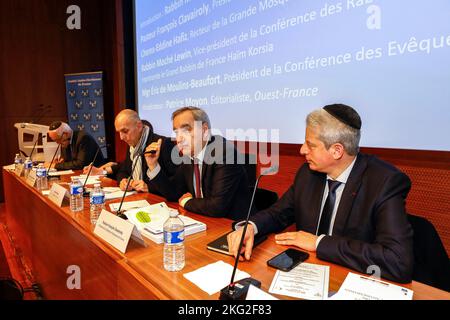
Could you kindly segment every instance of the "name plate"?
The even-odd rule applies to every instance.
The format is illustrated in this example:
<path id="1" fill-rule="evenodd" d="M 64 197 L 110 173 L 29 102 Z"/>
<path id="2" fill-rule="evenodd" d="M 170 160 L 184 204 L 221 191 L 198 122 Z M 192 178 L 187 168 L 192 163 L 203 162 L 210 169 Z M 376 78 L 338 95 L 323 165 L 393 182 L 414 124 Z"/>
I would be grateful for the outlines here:
<path id="1" fill-rule="evenodd" d="M 144 246 L 146 245 L 140 233 L 135 225 L 103 209 L 98 219 L 94 230 L 94 234 L 95 234 L 123 253 L 125 253 L 130 239 L 131 237 L 139 243 Z"/>
<path id="2" fill-rule="evenodd" d="M 29 174 L 26 179 L 26 182 L 29 186 L 34 187 L 35 184 L 37 179 L 36 171 L 32 170 L 29 173 Z"/>
<path id="3" fill-rule="evenodd" d="M 24 167 L 23 165 L 18 165 L 15 170 L 16 171 L 14 171 L 17 176 L 20 177 L 23 175 Z"/>
<path id="4" fill-rule="evenodd" d="M 49 199 L 57 205 L 57 206 L 62 207 L 65 195 L 68 194 L 68 190 L 62 186 L 56 183 L 55 182 L 52 186 L 52 187 L 49 194 Z"/>

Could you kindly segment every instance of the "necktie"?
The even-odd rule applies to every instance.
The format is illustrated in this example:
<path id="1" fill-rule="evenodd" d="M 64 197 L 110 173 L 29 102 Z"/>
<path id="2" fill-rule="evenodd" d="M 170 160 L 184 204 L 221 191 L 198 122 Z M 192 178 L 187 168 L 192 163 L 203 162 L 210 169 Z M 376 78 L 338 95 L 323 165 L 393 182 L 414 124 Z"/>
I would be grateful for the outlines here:
<path id="1" fill-rule="evenodd" d="M 322 235 L 323 234 L 328 235 L 330 226 L 331 219 L 336 199 L 336 191 L 339 186 L 342 183 L 338 181 L 328 180 L 329 193 L 328 194 L 322 213 L 321 217 L 318 231 L 318 235 Z"/>
<path id="2" fill-rule="evenodd" d="M 201 198 L 201 183 L 200 172 L 198 163 L 198 159 L 194 158 L 194 165 L 193 163 L 194 168 L 195 186 L 195 193 L 196 198 Z"/>

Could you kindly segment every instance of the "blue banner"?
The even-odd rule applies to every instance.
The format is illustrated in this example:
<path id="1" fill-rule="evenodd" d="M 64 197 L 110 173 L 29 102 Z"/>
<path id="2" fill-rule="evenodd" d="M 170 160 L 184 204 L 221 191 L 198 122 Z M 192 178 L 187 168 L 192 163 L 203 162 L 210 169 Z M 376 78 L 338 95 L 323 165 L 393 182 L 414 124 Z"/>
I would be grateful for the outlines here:
<path id="1" fill-rule="evenodd" d="M 66 96 L 68 112 L 68 123 L 73 130 L 83 130 L 87 132 L 96 139 L 97 143 L 101 146 L 106 145 L 106 141 L 104 117 L 103 88 L 103 72 L 92 72 L 88 73 L 65 74 L 66 92 Z M 102 151 L 105 158 L 107 158 L 107 151 L 104 147 Z"/>

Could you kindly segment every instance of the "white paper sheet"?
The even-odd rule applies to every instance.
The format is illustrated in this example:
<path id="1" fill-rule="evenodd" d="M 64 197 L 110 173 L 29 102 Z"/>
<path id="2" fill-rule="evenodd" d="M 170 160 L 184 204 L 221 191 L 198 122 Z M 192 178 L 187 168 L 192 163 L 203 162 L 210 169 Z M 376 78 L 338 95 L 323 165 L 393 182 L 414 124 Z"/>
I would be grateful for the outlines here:
<path id="1" fill-rule="evenodd" d="M 207 265 L 196 270 L 192 272 L 184 274 L 183 276 L 190 281 L 196 285 L 201 289 L 211 295 L 216 293 L 229 284 L 233 270 L 233 266 L 224 262 L 220 260 L 214 263 Z M 250 275 L 243 271 L 237 270 L 235 277 L 235 282 L 245 278 L 250 277 Z"/>
<path id="2" fill-rule="evenodd" d="M 55 176 L 70 175 L 74 173 L 74 171 L 72 170 L 66 170 L 64 171 L 50 171 L 48 174 L 48 176 Z"/>
<path id="3" fill-rule="evenodd" d="M 123 202 L 121 210 L 128 210 L 132 209 L 145 207 L 150 206 L 150 203 L 148 201 L 144 200 L 139 200 L 137 201 L 133 201 Z M 109 204 L 110 210 L 113 212 L 117 211 L 119 207 L 120 203 L 111 203 L 113 204 Z"/>
<path id="4" fill-rule="evenodd" d="M 103 191 L 106 193 L 110 193 L 120 191 L 122 190 L 118 187 L 103 187 Z"/>
<path id="5" fill-rule="evenodd" d="M 250 285 L 249 288 L 246 298 L 246 300 L 280 300 L 275 297 L 256 287 L 252 285 Z"/>
<path id="6" fill-rule="evenodd" d="M 113 199 L 122 198 L 124 192 L 120 190 L 121 191 L 118 191 L 110 193 L 105 193 L 105 200 L 111 200 Z M 136 193 L 135 191 L 127 191 L 126 193 L 126 197 L 132 195 Z"/>
<path id="7" fill-rule="evenodd" d="M 358 275 L 353 273 L 349 273 L 337 293 L 330 298 L 330 300 L 412 300 L 413 296 L 413 291 L 408 289 L 373 278 Z"/>
<path id="8" fill-rule="evenodd" d="M 307 263 L 302 263 L 288 272 L 278 270 L 273 279 L 269 291 L 270 293 L 283 295 L 310 300 L 322 300 L 328 298 L 329 276 L 329 266 L 318 265 Z"/>

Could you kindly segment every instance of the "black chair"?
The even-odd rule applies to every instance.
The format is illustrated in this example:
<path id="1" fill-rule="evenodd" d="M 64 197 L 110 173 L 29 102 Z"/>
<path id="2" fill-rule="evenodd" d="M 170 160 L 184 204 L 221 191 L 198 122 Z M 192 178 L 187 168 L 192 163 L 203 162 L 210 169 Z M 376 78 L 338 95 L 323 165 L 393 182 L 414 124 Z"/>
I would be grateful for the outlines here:
<path id="1" fill-rule="evenodd" d="M 257 188 L 255 193 L 255 197 L 252 212 L 255 213 L 259 211 L 263 210 L 269 207 L 273 204 L 278 200 L 278 194 L 272 191 L 265 189 L 261 188 Z M 257 164 L 256 166 L 257 160 L 256 155 L 247 153 L 240 155 L 245 162 L 245 168 L 248 180 L 248 185 L 250 196 L 253 192 L 254 186 L 256 182 L 257 174 L 256 175 Z"/>
<path id="2" fill-rule="evenodd" d="M 266 189 L 258 188 L 257 188 L 255 193 L 254 206 L 256 212 L 263 210 L 273 205 L 278 199 L 278 194 L 275 192 Z"/>
<path id="3" fill-rule="evenodd" d="M 432 223 L 431 223 L 425 218 L 408 214 L 408 219 L 413 229 L 414 233 L 413 239 L 414 261 L 413 280 L 424 283 L 443 290 L 450 291 L 450 262 L 447 253 L 437 232 Z"/>

